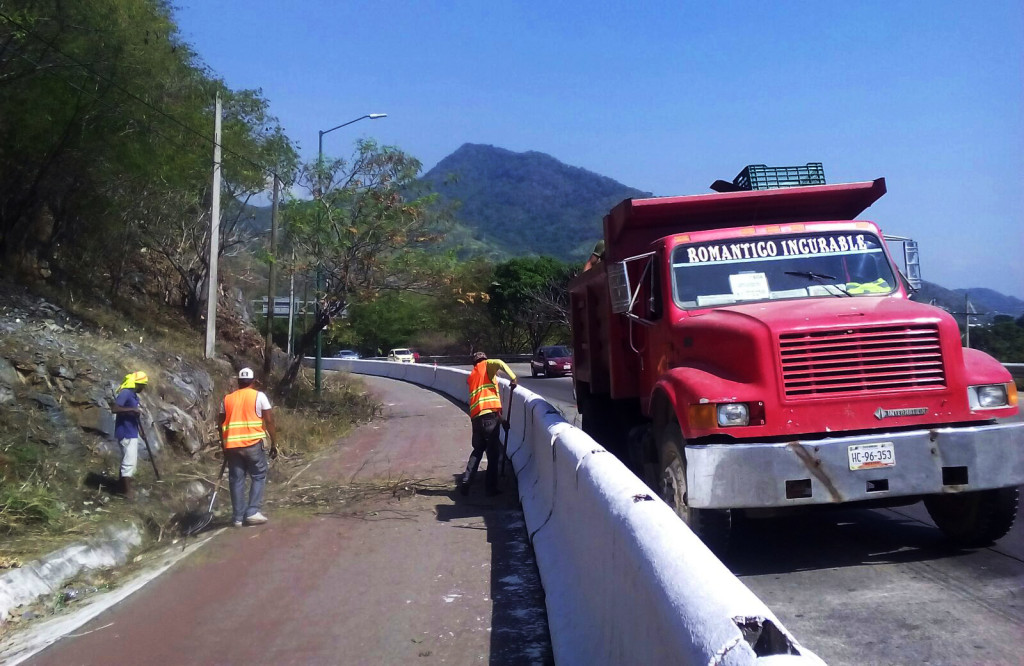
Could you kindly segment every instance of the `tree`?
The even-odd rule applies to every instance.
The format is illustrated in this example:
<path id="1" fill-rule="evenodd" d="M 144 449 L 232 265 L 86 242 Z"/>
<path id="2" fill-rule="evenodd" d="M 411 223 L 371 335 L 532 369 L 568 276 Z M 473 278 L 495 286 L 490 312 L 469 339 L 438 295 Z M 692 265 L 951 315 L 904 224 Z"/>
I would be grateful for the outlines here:
<path id="1" fill-rule="evenodd" d="M 988 353 L 1003 363 L 1024 362 L 1024 315 L 1015 321 L 1010 316 L 996 316 L 992 325 L 983 327 L 971 328 L 971 346 Z"/>
<path id="2" fill-rule="evenodd" d="M 298 354 L 281 380 L 280 387 L 285 390 L 293 383 L 301 364 L 303 352 L 311 349 L 316 336 L 353 303 L 371 303 L 383 293 L 407 291 L 428 292 L 440 284 L 439 269 L 446 259 L 425 251 L 439 241 L 450 220 L 446 210 L 437 205 L 435 196 L 419 190 L 416 179 L 422 164 L 399 149 L 364 140 L 357 143 L 355 154 L 350 162 L 332 160 L 321 165 L 306 165 L 299 181 L 318 196 L 311 200 L 292 200 L 284 207 L 283 216 L 286 233 L 297 254 L 296 270 L 313 270 L 321 276 L 317 296 L 321 303 L 321 311 L 310 327 L 299 336 L 296 347 Z"/>
<path id="3" fill-rule="evenodd" d="M 105 280 L 111 294 L 117 294 L 127 274 L 156 279 L 166 294 L 177 291 L 187 312 L 198 321 L 208 273 L 209 223 L 213 99 L 219 90 L 225 101 L 221 256 L 246 239 L 242 228 L 248 199 L 265 188 L 269 167 L 286 174 L 296 165 L 295 153 L 259 91 L 232 91 L 212 76 L 178 33 L 168 0 L 91 0 L 87 2 L 63 2 L 59 0 L 11 0 L 0 7 L 0 254 L 3 270 L 45 278 L 58 268 L 69 278 L 87 284 Z"/>
<path id="4" fill-rule="evenodd" d="M 557 330 L 566 335 L 568 322 L 566 285 L 574 272 L 572 267 L 551 257 L 529 257 L 513 259 L 498 265 L 495 269 L 488 307 L 497 330 L 501 350 L 511 352 L 529 351 L 539 346 Z"/>
<path id="5" fill-rule="evenodd" d="M 356 304 L 350 307 L 348 320 L 353 333 L 360 347 L 373 351 L 380 349 L 385 355 L 390 348 L 411 346 L 415 337 L 423 331 L 436 329 L 438 325 L 434 298 L 420 294 L 391 292 L 383 294 L 373 302 Z"/>
<path id="6" fill-rule="evenodd" d="M 212 128 L 214 95 L 218 90 L 223 98 L 224 120 L 222 130 L 222 208 L 220 212 L 218 257 L 229 256 L 246 246 L 254 237 L 254 230 L 245 225 L 248 205 L 253 196 L 266 190 L 272 171 L 277 171 L 286 187 L 293 179 L 297 164 L 297 154 L 276 119 L 268 111 L 269 104 L 258 92 L 247 90 L 235 92 L 217 85 L 199 116 Z M 166 174 L 162 182 L 174 182 L 175 186 L 145 199 L 149 204 L 133 222 L 140 231 L 143 244 L 154 253 L 160 255 L 177 277 L 182 306 L 192 321 L 198 323 L 204 311 L 209 273 L 211 175 L 208 166 L 213 144 L 202 141 L 190 167 Z"/>

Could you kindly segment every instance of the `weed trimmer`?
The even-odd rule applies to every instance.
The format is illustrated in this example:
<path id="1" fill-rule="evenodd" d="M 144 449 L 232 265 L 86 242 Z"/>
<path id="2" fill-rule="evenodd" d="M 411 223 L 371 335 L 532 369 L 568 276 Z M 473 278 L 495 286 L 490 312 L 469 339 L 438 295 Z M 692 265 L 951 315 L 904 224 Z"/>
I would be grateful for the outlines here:
<path id="1" fill-rule="evenodd" d="M 184 535 L 186 537 L 197 533 L 208 526 L 212 521 L 214 516 L 213 512 L 213 508 L 216 497 L 219 490 L 227 462 L 226 457 L 220 469 L 208 509 L 205 513 L 199 513 L 193 512 L 185 517 L 182 522 Z"/>
<path id="2" fill-rule="evenodd" d="M 147 438 L 144 433 L 141 427 L 139 429 L 139 433 L 144 443 L 154 470 L 155 476 L 157 481 L 161 480 L 160 474 L 156 463 L 152 448 L 151 448 Z"/>
<path id="3" fill-rule="evenodd" d="M 507 448 L 510 426 L 510 419 L 513 396 L 515 389 L 515 385 L 510 385 L 510 391 L 506 418 L 502 422 L 502 426 L 504 429 L 504 440 L 502 446 L 502 450 L 500 474 L 499 477 L 504 479 L 506 463 L 508 457 L 507 452 Z"/>

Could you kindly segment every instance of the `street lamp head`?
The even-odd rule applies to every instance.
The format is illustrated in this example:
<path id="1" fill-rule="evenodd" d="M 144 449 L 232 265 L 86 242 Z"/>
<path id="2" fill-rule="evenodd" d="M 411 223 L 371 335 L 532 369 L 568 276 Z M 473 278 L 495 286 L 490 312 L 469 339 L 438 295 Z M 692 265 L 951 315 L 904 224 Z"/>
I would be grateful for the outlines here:
<path id="1" fill-rule="evenodd" d="M 368 114 L 368 118 L 371 119 L 377 119 L 387 117 L 388 114 L 384 113 L 370 113 L 372 114 Z"/>

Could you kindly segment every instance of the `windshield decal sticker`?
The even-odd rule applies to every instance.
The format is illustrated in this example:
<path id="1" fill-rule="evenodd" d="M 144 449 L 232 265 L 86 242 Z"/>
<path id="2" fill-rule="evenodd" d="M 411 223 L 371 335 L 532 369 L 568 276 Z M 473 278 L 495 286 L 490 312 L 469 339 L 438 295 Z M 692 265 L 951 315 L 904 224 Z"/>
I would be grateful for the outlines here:
<path id="1" fill-rule="evenodd" d="M 729 276 L 729 281 L 732 294 L 737 298 L 743 300 L 758 300 L 770 298 L 770 290 L 765 273 L 743 273 L 733 274 Z"/>

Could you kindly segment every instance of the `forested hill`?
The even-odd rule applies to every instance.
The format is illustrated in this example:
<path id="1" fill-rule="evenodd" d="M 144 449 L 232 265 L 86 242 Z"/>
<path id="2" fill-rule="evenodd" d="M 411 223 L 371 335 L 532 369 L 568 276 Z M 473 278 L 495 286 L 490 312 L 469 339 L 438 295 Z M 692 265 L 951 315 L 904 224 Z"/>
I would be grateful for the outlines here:
<path id="1" fill-rule="evenodd" d="M 914 300 L 937 305 L 951 312 L 963 313 L 968 302 L 972 312 L 982 316 L 971 320 L 980 323 L 988 322 L 998 315 L 1007 315 L 1016 318 L 1024 315 L 1024 300 L 985 288 L 955 289 L 947 289 L 936 284 L 925 281 L 921 290 L 914 295 Z"/>
<path id="2" fill-rule="evenodd" d="M 422 177 L 444 198 L 462 202 L 457 214 L 462 234 L 486 247 L 495 248 L 515 256 L 533 253 L 553 256 L 565 260 L 584 261 L 602 234 L 601 219 L 614 205 L 627 198 L 652 196 L 585 169 L 567 165 L 544 153 L 532 151 L 518 153 L 493 146 L 467 143 L 443 159 Z"/>

